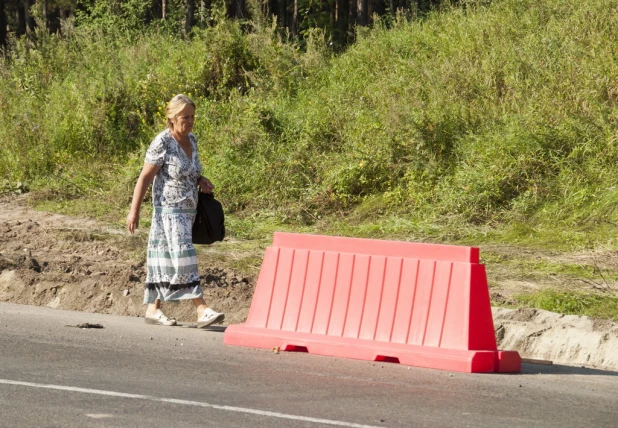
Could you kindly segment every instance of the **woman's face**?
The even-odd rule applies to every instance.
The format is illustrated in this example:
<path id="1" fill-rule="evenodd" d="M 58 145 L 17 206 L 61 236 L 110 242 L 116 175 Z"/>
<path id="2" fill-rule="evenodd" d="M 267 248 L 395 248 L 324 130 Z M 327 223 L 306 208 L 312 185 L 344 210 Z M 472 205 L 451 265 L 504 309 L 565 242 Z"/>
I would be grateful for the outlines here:
<path id="1" fill-rule="evenodd" d="M 195 116 L 195 108 L 187 103 L 181 111 L 177 113 L 176 117 L 171 121 L 174 125 L 174 132 L 184 136 L 189 134 L 192 130 L 194 124 Z"/>

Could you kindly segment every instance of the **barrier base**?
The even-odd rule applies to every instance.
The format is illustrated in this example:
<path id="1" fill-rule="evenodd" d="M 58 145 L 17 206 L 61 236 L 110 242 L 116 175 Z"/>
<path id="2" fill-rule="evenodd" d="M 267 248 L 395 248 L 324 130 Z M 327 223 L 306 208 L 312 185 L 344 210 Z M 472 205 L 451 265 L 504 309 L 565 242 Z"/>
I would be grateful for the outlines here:
<path id="1" fill-rule="evenodd" d="M 249 327 L 244 324 L 227 326 L 224 337 L 224 344 L 231 345 L 270 349 L 278 348 L 282 351 L 293 351 L 328 356 L 373 361 L 396 362 L 404 365 L 472 373 L 498 372 L 503 373 L 518 373 L 521 369 L 521 359 L 518 353 L 514 351 L 459 350 L 385 342 L 374 341 L 305 333 Z"/>

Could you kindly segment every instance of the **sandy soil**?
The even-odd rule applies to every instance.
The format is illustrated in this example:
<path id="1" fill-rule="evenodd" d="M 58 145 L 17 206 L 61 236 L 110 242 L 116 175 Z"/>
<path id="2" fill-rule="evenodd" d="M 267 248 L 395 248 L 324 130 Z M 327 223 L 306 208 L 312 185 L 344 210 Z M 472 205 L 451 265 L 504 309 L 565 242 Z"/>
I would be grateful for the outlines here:
<path id="1" fill-rule="evenodd" d="M 121 227 L 115 228 L 92 220 L 36 211 L 27 207 L 24 197 L 0 197 L 0 301 L 73 310 L 133 316 L 142 316 L 144 309 L 142 304 L 145 273 L 143 255 L 148 232 L 142 229 L 133 238 Z M 518 350 L 523 358 L 549 360 L 556 364 L 575 365 L 618 371 L 618 323 L 529 309 L 512 310 L 493 308 L 494 322 L 499 349 Z M 255 278 L 244 277 L 233 270 L 212 262 L 203 263 L 204 254 L 198 249 L 200 260 L 200 272 L 206 300 L 213 308 L 226 313 L 226 324 L 242 322 L 246 319 L 255 284 Z M 165 305 L 166 314 L 186 323 L 194 323 L 195 313 L 190 302 Z M 491 291 L 507 295 L 523 286 L 518 282 L 500 281 Z"/>
<path id="2" fill-rule="evenodd" d="M 133 316 L 143 316 L 143 284 L 146 273 L 143 257 L 148 231 L 141 228 L 133 238 L 124 230 L 90 220 L 30 210 L 24 203 L 23 198 L 0 199 L 0 301 L 74 310 Z M 229 269 L 200 263 L 200 273 L 206 301 L 214 308 L 226 313 L 228 323 L 242 322 L 246 318 L 254 287 L 254 280 L 244 277 Z M 194 322 L 195 311 L 191 302 L 165 305 L 165 314 L 185 322 Z"/>

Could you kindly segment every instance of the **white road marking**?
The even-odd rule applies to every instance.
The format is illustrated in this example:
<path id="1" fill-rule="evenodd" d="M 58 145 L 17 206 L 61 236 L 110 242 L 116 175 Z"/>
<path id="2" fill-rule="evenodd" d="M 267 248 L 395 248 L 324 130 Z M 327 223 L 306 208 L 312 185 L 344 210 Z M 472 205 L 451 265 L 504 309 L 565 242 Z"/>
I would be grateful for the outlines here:
<path id="1" fill-rule="evenodd" d="M 0 384 L 31 387 L 83 393 L 144 400 L 194 406 L 258 415 L 293 420 L 323 424 L 359 428 L 383 428 L 377 426 L 365 425 L 333 420 L 308 417 L 261 410 L 239 407 L 213 404 L 202 402 L 165 398 L 161 398 L 145 395 L 124 393 L 120 392 L 76 387 L 48 384 L 44 384 L 0 379 Z"/>
<path id="2" fill-rule="evenodd" d="M 114 416 L 110 414 L 86 414 L 86 416 L 91 418 L 98 419 L 109 418 Z"/>

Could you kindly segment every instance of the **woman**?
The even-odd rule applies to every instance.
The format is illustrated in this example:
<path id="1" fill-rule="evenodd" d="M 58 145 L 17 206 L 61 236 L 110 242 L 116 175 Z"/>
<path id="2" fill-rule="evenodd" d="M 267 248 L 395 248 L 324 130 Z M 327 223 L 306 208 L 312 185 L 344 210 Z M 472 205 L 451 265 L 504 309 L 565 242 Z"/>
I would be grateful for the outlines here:
<path id="1" fill-rule="evenodd" d="M 132 234 L 138 228 L 141 203 L 150 184 L 153 183 L 153 215 L 148 244 L 147 263 L 148 267 L 145 287 L 144 304 L 148 304 L 145 316 L 146 323 L 171 326 L 176 325 L 176 319 L 166 317 L 160 309 L 161 302 L 191 299 L 196 307 L 199 328 L 222 322 L 225 315 L 208 308 L 204 300 L 197 265 L 197 257 L 192 241 L 191 231 L 196 212 L 199 186 L 204 193 L 211 193 L 214 187 L 210 181 L 201 175 L 201 166 L 197 152 L 197 140 L 192 131 L 196 108 L 194 102 L 185 95 L 179 94 L 172 98 L 166 107 L 167 129 L 155 137 L 146 153 L 145 163 L 134 190 L 131 208 L 126 221 L 128 230 Z"/>

